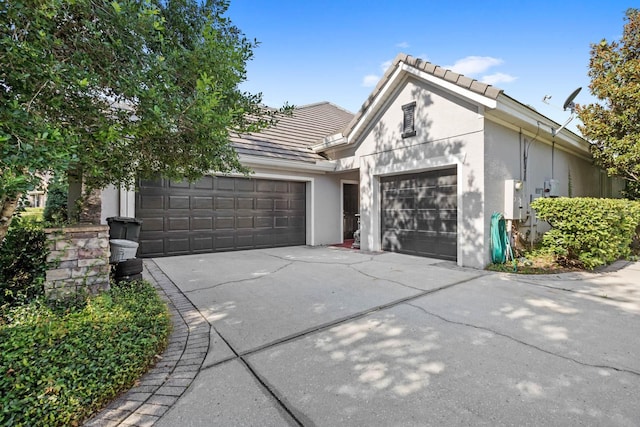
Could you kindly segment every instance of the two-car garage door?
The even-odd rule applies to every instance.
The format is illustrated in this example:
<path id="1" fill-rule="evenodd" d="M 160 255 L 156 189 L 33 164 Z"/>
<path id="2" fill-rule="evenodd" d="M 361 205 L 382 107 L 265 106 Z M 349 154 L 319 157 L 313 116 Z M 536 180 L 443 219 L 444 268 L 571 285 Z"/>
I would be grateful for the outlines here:
<path id="1" fill-rule="evenodd" d="M 142 257 L 152 257 L 296 245 L 304 245 L 306 241 L 306 184 L 302 182 L 234 177 L 206 176 L 196 182 L 162 180 L 140 181 L 136 197 L 136 217 L 143 220 L 138 254 Z"/>
<path id="2" fill-rule="evenodd" d="M 456 261 L 457 255 L 457 173 L 455 168 L 418 173 L 385 177 L 381 177 L 381 230 L 383 250 L 391 251 Z"/>

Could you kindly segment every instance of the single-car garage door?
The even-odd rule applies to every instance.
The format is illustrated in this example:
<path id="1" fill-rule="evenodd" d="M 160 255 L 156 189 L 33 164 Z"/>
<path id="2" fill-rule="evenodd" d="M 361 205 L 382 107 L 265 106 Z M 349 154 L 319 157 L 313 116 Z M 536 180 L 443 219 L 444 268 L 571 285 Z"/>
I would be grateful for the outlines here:
<path id="1" fill-rule="evenodd" d="M 381 230 L 383 250 L 391 251 L 456 261 L 457 255 L 457 174 L 454 168 L 413 174 L 385 177 L 381 177 Z"/>
<path id="2" fill-rule="evenodd" d="M 299 182 L 231 177 L 206 176 L 195 183 L 173 181 L 164 179 L 149 181 L 141 180 L 136 195 L 136 217 L 143 220 L 140 236 L 139 257 L 152 257 L 297 245 L 306 244 L 305 183 Z"/>

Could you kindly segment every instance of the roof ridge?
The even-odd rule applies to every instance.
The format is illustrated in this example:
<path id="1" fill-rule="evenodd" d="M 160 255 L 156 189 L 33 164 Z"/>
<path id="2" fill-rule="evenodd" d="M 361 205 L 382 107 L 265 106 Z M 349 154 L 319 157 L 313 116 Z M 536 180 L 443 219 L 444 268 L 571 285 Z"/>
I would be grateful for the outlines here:
<path id="1" fill-rule="evenodd" d="M 320 101 L 313 103 L 307 104 L 300 106 L 295 106 L 294 110 L 297 110 L 315 107 L 322 105 L 329 105 L 344 112 L 351 114 L 355 114 L 345 108 L 338 105 L 332 102 L 328 101 Z"/>

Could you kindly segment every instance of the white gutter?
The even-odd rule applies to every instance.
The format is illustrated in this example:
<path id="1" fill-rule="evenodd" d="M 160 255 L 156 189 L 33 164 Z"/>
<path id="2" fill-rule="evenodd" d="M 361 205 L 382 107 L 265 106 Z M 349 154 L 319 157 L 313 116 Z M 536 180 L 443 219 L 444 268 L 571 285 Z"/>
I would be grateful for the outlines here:
<path id="1" fill-rule="evenodd" d="M 259 156 L 239 155 L 240 162 L 245 166 L 250 167 L 260 167 L 278 169 L 320 172 L 333 172 L 336 168 L 335 162 L 327 160 L 316 161 L 315 163 L 300 161 Z"/>
<path id="2" fill-rule="evenodd" d="M 342 145 L 346 145 L 348 143 L 346 137 L 340 133 L 323 138 L 321 143 L 314 145 L 309 148 L 316 153 L 325 151 L 331 148 L 337 147 Z"/>

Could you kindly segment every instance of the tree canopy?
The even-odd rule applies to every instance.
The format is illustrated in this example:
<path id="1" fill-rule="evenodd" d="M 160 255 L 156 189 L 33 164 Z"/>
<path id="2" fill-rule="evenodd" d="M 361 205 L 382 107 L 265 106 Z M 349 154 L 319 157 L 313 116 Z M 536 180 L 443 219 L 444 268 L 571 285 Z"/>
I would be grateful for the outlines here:
<path id="1" fill-rule="evenodd" d="M 267 109 L 261 105 L 261 95 L 242 92 L 237 86 L 246 79 L 246 62 L 251 59 L 258 42 L 249 40 L 225 15 L 229 3 L 223 0 L 53 0 L 0 0 L 0 156 L 0 197 L 5 223 L 12 213 L 11 205 L 23 193 L 39 182 L 38 173 L 50 170 L 80 173 L 87 188 L 101 188 L 109 184 L 132 187 L 137 177 L 166 176 L 193 180 L 209 172 L 245 171 L 229 142 L 230 133 L 256 132 L 273 124 L 278 114 L 289 108 Z"/>
<path id="2" fill-rule="evenodd" d="M 608 175 L 621 177 L 628 181 L 626 195 L 632 198 L 640 198 L 640 11 L 636 9 L 627 9 L 622 38 L 618 41 L 608 42 L 604 40 L 591 46 L 591 56 L 589 65 L 590 87 L 591 93 L 601 102 L 578 107 L 578 114 L 583 123 L 579 128 L 585 137 L 592 142 L 592 153 L 597 163 L 608 171 Z"/>

